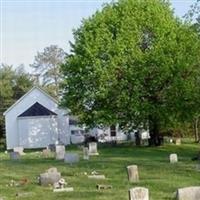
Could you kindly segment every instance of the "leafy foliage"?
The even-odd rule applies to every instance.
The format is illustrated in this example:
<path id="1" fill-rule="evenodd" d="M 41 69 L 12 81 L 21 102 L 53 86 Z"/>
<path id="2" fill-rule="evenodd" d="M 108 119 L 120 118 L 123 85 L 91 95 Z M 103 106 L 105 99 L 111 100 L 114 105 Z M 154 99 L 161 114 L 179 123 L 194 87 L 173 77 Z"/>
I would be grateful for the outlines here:
<path id="1" fill-rule="evenodd" d="M 43 49 L 45 50 L 42 52 L 38 52 L 36 56 L 35 55 L 35 60 L 31 67 L 33 67 L 35 71 L 34 72 L 37 77 L 41 80 L 42 84 L 43 87 L 50 92 L 53 96 L 58 98 L 59 90 L 59 84 L 61 80 L 60 70 L 60 66 L 63 62 L 64 60 L 65 54 L 64 50 L 60 48 L 56 45 L 52 45 Z"/>
<path id="2" fill-rule="evenodd" d="M 199 40 L 196 33 L 192 30 L 188 24 L 182 23 L 179 19 L 175 17 L 168 2 L 160 0 L 144 1 L 118 0 L 120 1 L 105 5 L 101 11 L 97 11 L 93 16 L 83 21 L 80 27 L 74 31 L 74 35 L 75 43 L 71 44 L 72 52 L 67 58 L 62 70 L 65 78 L 63 86 L 65 92 L 62 104 L 71 109 L 72 113 L 78 116 L 80 120 L 90 126 L 107 125 L 119 123 L 122 128 L 128 131 L 139 126 L 149 126 L 151 134 L 153 139 L 152 143 L 157 145 L 158 141 L 159 130 L 165 127 L 175 120 L 180 122 L 191 118 L 195 109 L 199 111 L 198 87 L 199 65 L 200 59 L 195 55 L 199 54 Z"/>
<path id="3" fill-rule="evenodd" d="M 0 145 L 3 140 L 4 142 L 5 127 L 5 123 L 3 114 L 5 110 L 9 107 L 17 100 L 29 90 L 32 85 L 32 81 L 30 80 L 30 76 L 26 73 L 25 73 L 23 65 L 20 66 L 16 69 L 15 70 L 10 66 L 3 64 L 0 67 Z"/>

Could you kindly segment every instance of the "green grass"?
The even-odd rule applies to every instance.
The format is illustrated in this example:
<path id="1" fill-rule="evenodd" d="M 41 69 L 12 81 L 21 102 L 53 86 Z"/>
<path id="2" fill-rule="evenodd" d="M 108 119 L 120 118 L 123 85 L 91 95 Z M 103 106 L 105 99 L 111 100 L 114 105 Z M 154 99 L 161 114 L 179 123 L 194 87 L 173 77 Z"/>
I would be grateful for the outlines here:
<path id="1" fill-rule="evenodd" d="M 188 143 L 180 146 L 172 145 L 166 145 L 162 147 L 151 148 L 145 147 L 134 147 L 129 144 L 124 144 L 114 147 L 104 145 L 99 148 L 100 155 L 92 157 L 88 162 L 81 159 L 80 163 L 72 166 L 65 164 L 61 161 L 57 161 L 52 158 L 42 158 L 39 153 L 29 152 L 19 161 L 10 161 L 8 155 L 1 152 L 0 155 L 0 197 L 2 197 L 6 200 L 23 199 L 30 200 L 57 200 L 55 199 L 68 200 L 128 200 L 128 190 L 132 187 L 139 186 L 143 186 L 148 188 L 150 192 L 150 200 L 172 200 L 175 192 L 177 188 L 191 186 L 199 185 L 200 176 L 200 172 L 196 170 L 197 161 L 192 161 L 191 158 L 195 156 L 199 150 L 199 145 L 197 144 Z M 37 182 L 37 176 L 50 167 L 57 167 L 57 168 L 68 183 L 68 186 L 74 187 L 75 191 L 68 193 L 53 193 L 51 188 L 39 186 Z M 129 183 L 127 178 L 126 165 L 137 164 L 139 169 L 140 180 L 138 184 Z M 106 175 L 107 179 L 105 180 L 92 180 L 88 179 L 84 172 L 90 173 L 94 170 Z M 26 186 L 10 187 L 5 186 L 12 180 L 18 181 L 23 178 L 27 178 L 30 182 Z M 176 164 L 169 164 L 168 157 L 170 153 L 177 153 L 180 161 Z M 113 189 L 101 191 L 96 191 L 96 184 L 108 184 L 113 186 Z M 67 147 L 67 151 L 75 151 L 79 153 L 82 159 L 82 151 L 76 147 Z M 15 197 L 16 192 L 31 192 L 29 196 L 19 197 Z"/>

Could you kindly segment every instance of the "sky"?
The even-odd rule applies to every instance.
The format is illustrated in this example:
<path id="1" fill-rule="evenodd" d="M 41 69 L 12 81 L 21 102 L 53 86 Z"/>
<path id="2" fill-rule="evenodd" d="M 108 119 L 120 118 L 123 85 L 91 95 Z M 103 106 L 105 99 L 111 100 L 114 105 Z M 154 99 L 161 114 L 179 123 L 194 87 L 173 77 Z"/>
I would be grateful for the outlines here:
<path id="1" fill-rule="evenodd" d="M 26 70 L 30 71 L 29 65 L 34 62 L 34 57 L 38 51 L 42 52 L 45 47 L 52 45 L 57 45 L 62 48 L 68 53 L 70 50 L 69 41 L 73 41 L 73 37 L 72 30 L 80 26 L 82 19 L 91 16 L 97 9 L 101 9 L 103 3 L 109 2 L 112 0 L 0 0 L 0 63 L 6 63 L 15 67 L 25 63 Z M 180 17 L 184 15 L 190 7 L 196 0 L 171 0 L 172 6 L 175 10 L 175 14 Z"/>

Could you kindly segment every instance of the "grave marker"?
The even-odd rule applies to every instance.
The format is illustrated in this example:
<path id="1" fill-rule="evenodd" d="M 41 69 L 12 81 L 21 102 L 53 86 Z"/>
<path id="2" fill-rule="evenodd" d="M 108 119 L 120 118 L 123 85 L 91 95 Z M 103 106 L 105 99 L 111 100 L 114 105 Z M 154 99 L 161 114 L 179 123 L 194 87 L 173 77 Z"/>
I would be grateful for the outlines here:
<path id="1" fill-rule="evenodd" d="M 130 182 L 138 182 L 139 180 L 139 176 L 138 169 L 137 165 L 129 165 L 131 166 L 127 166 L 128 178 Z"/>

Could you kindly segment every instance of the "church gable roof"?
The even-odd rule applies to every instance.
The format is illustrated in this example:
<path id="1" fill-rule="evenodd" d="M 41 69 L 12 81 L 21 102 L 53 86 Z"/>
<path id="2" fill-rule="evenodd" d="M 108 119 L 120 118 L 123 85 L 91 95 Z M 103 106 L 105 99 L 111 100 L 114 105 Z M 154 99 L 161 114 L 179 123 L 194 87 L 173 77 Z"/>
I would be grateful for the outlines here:
<path id="1" fill-rule="evenodd" d="M 57 114 L 48 109 L 39 103 L 37 102 L 35 103 L 25 111 L 18 116 L 18 117 L 22 117 L 37 116 L 44 116 L 57 115 Z"/>

